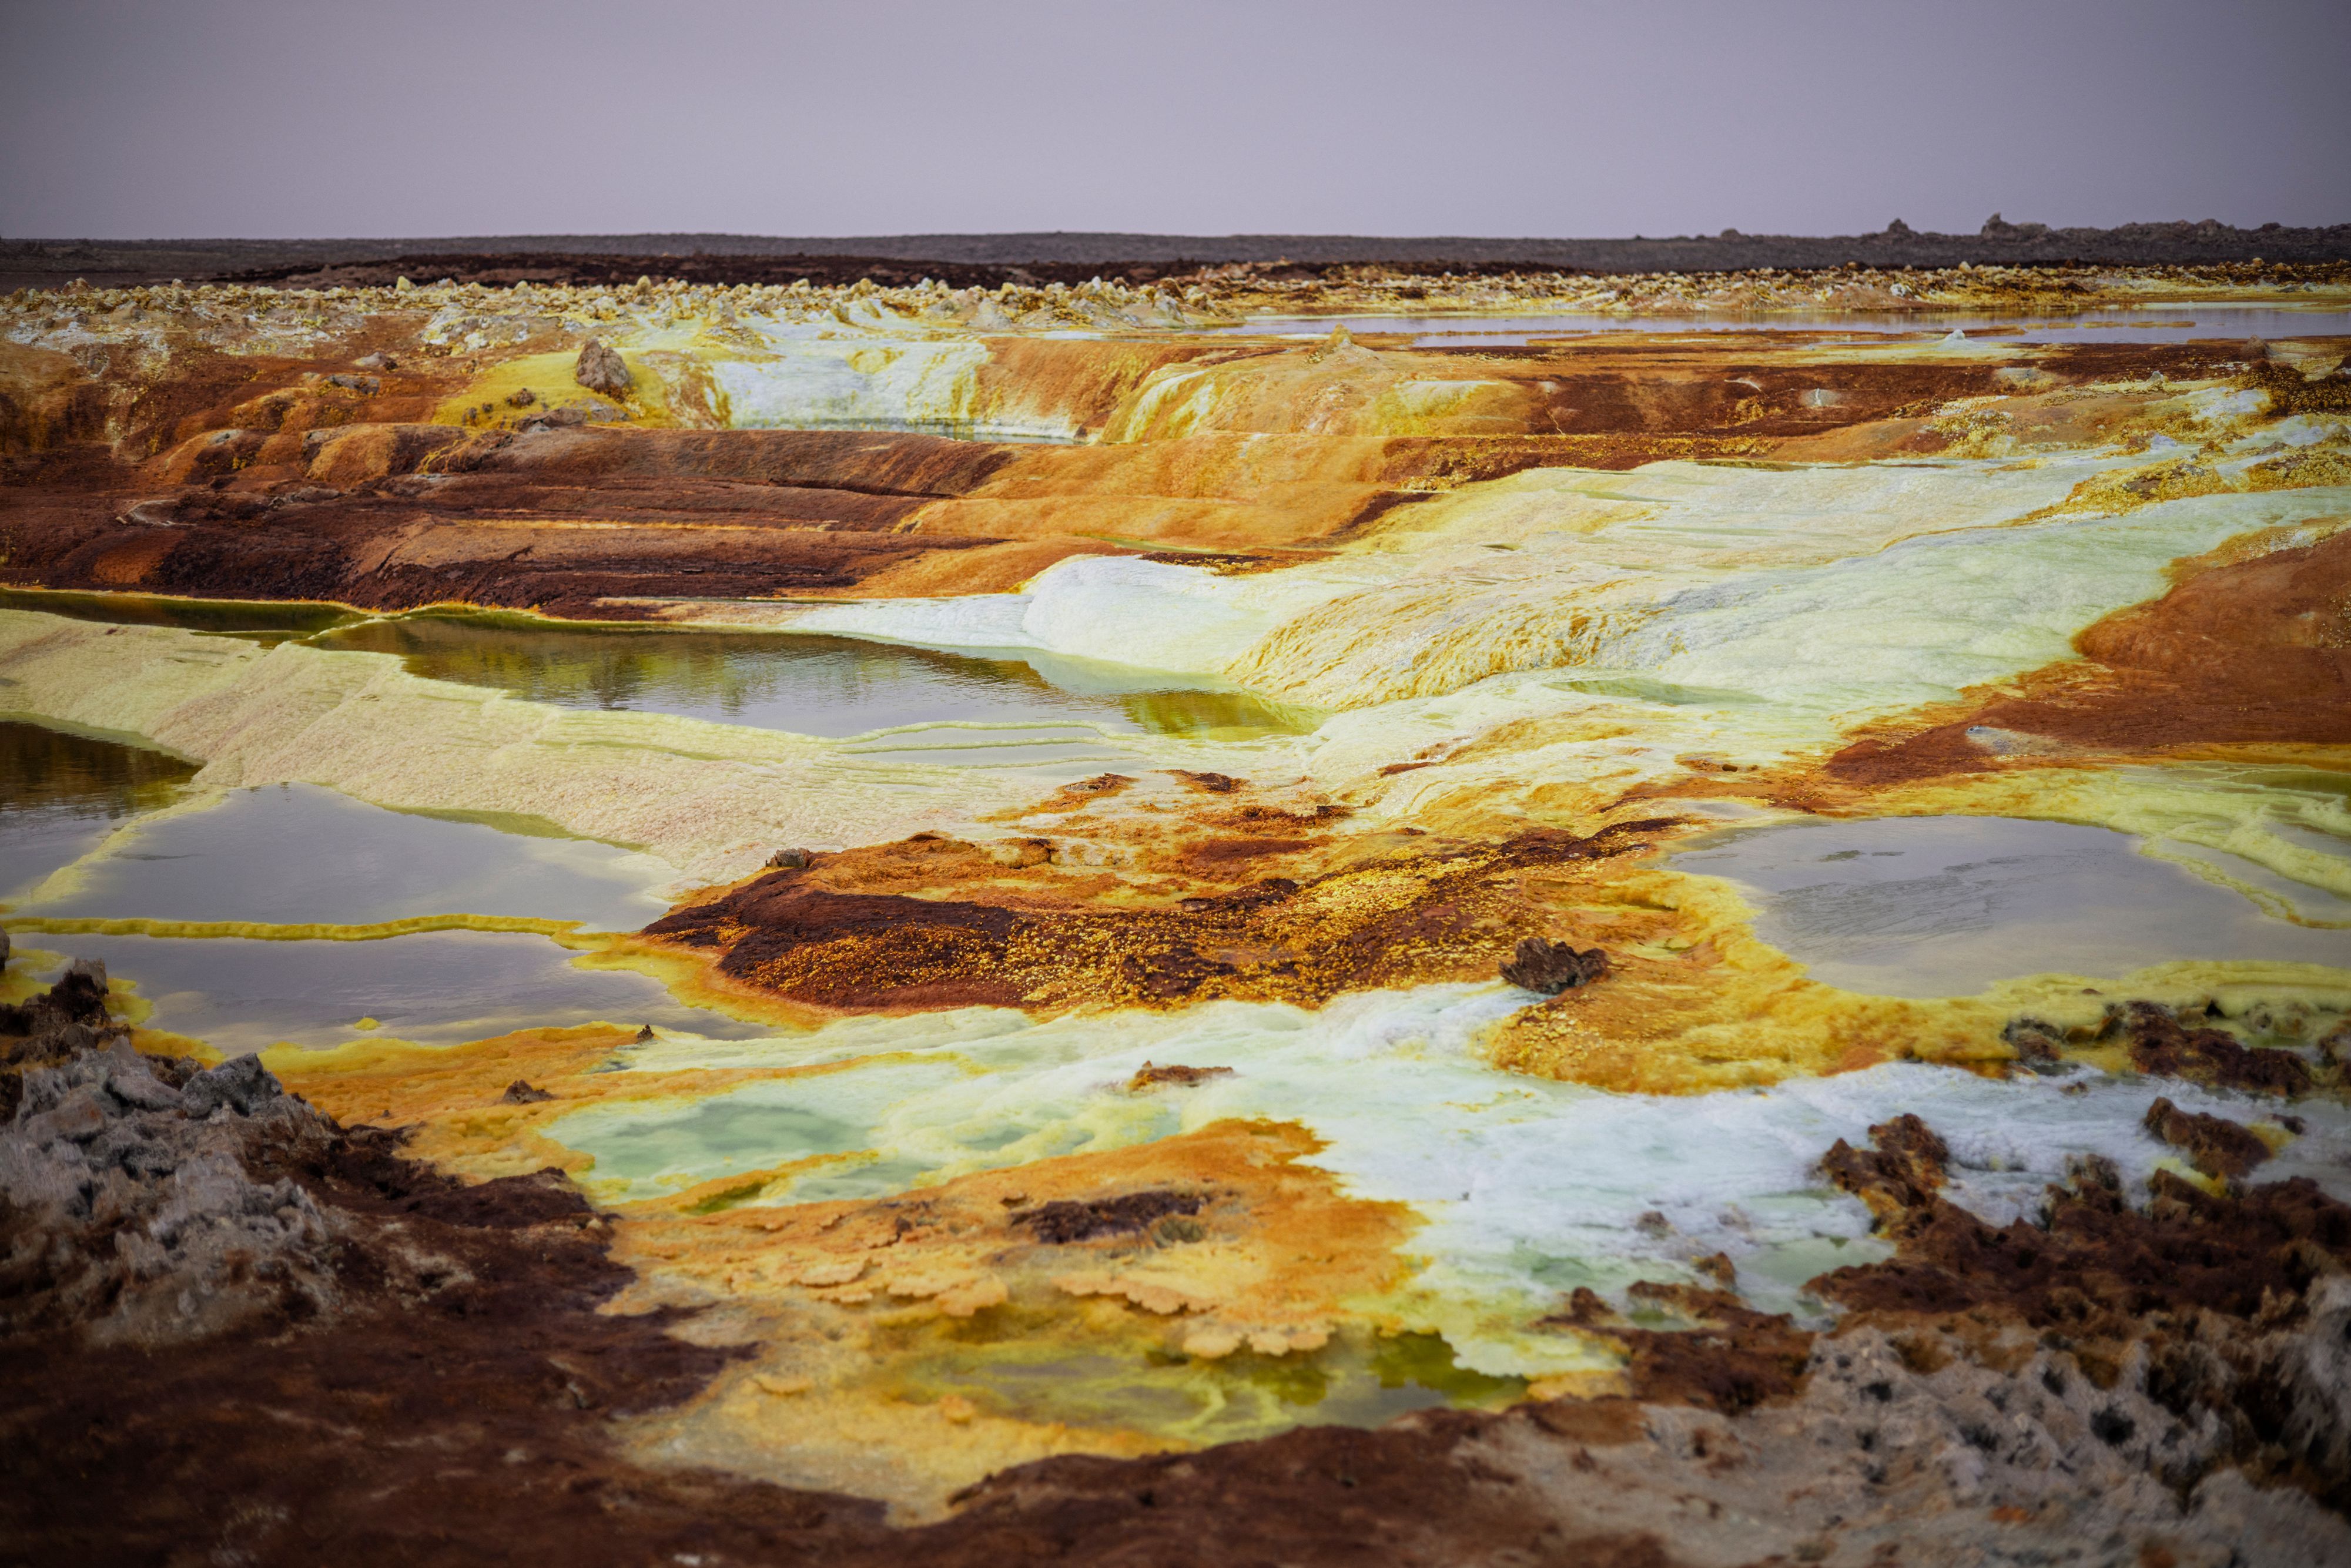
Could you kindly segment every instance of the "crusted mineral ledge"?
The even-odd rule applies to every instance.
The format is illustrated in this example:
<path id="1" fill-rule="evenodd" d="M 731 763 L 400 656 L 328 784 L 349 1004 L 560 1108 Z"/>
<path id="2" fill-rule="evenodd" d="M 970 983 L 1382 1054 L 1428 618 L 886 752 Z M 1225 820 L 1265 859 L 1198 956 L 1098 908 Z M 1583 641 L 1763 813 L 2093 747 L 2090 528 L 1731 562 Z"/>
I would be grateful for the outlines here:
<path id="1" fill-rule="evenodd" d="M 1806 333 L 1584 338 L 1481 350 L 1418 349 L 1399 334 L 1318 343 L 1200 334 L 1165 290 L 726 289 L 669 284 L 609 291 L 565 287 L 277 290 L 212 287 L 12 295 L 0 343 L 9 581 L 212 595 L 314 598 L 392 609 L 454 600 L 601 617 L 645 616 L 647 600 L 1004 592 L 1071 555 L 1227 551 L 1274 566 L 1349 541 L 1429 495 L 1541 466 L 1620 468 L 1664 458 L 1802 459 L 1991 452 L 2125 431 L 2161 407 L 2176 434 L 2181 383 L 2242 380 L 2242 343 L 1954 343 L 1903 335 L 1868 345 Z M 2340 304 L 2340 268 L 2310 278 L 2105 273 L 2064 282 L 2030 270 L 1727 281 L 1701 300 L 1679 279 L 1566 280 L 1424 300 L 1413 309 L 1607 309 L 1670 324 L 1674 309 L 2082 308 L 2168 300 Z M 2306 353 L 2289 344 L 2252 350 L 2279 406 L 2305 403 Z M 1370 279 L 1298 308 L 1393 308 L 1417 283 Z M 589 344 L 627 371 L 580 379 Z M 1099 337 L 1037 337 L 1081 324 Z"/>

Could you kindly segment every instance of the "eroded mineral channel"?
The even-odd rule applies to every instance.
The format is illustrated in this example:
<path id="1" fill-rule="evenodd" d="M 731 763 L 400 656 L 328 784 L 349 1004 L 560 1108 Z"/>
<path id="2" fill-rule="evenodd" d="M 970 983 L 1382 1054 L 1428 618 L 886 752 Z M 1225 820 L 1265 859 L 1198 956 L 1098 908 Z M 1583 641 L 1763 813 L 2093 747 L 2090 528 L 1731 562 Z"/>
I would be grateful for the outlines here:
<path id="1" fill-rule="evenodd" d="M 0 1313 L 5 1533 L 40 1561 L 616 1561 L 2318 1563 L 2351 1556 L 2351 275 L 2338 263 L 1636 274 L 1321 267 L 701 281 L 569 270 L 20 291 L 0 314 Z"/>

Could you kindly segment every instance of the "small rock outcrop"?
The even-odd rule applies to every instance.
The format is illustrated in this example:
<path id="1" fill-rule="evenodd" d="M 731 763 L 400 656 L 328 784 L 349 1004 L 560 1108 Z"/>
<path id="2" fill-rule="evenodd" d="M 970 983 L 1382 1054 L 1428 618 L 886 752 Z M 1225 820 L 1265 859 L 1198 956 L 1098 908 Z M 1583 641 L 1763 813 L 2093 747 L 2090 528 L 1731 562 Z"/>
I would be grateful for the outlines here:
<path id="1" fill-rule="evenodd" d="M 1595 982 L 1608 972 L 1608 958 L 1603 949 L 1578 950 L 1569 944 L 1539 937 L 1528 937 L 1519 943 L 1513 957 L 1501 963 L 1499 973 L 1504 981 L 1549 996 Z"/>
<path id="2" fill-rule="evenodd" d="M 1879 1434 L 1867 1457 L 1883 1469 L 1897 1456 L 1938 1451 L 1926 1434 L 1899 1432 L 1903 1385 L 1869 1350 L 1872 1334 L 1886 1334 L 1936 1396 L 1913 1413 L 1949 1422 L 1962 1441 L 1939 1447 L 1965 1462 L 1952 1476 L 1980 1497 L 2005 1468 L 2017 1481 L 2049 1491 L 2049 1477 L 2076 1477 L 2074 1507 L 2158 1522 L 2195 1489 L 2234 1488 L 2250 1507 L 2253 1486 L 2269 1486 L 2273 1524 L 2325 1533 L 2326 1547 L 2187 1561 L 2321 1561 L 2342 1555 L 2351 1474 L 2351 1211 L 2306 1177 L 2209 1191 L 2158 1167 L 2137 1206 L 2114 1165 L 2095 1155 L 2076 1161 L 2065 1185 L 2051 1185 L 2040 1217 L 1995 1227 L 1952 1203 L 1944 1187 L 1948 1148 L 1916 1115 L 1872 1126 L 1873 1150 L 1838 1144 L 1823 1162 L 1831 1181 L 1867 1200 L 1896 1256 L 1818 1275 L 1806 1289 L 1846 1312 L 1845 1326 L 1816 1343 L 1812 1393 L 1820 1394 L 1825 1356 L 1874 1360 L 1855 1406 Z M 2250 1157 L 2256 1135 L 2222 1118 L 2191 1114 L 2158 1099 L 2146 1120 L 2150 1132 L 2220 1165 Z M 2293 1518 L 2296 1488 L 2327 1510 Z"/>
<path id="3" fill-rule="evenodd" d="M 103 967 L 87 962 L 76 965 L 47 993 L 0 1015 L 9 1061 L 5 1080 L 13 1114 L 0 1129 L 0 1330 L 74 1324 L 91 1343 L 176 1344 L 265 1321 L 311 1317 L 330 1304 L 334 1292 L 329 1251 L 340 1228 L 293 1180 L 254 1180 L 257 1155 L 326 1145 L 333 1124 L 284 1089 L 251 1054 L 206 1070 L 187 1060 L 142 1056 L 106 1010 Z"/>
<path id="4" fill-rule="evenodd" d="M 108 977 L 102 962 L 85 960 L 72 964 L 48 992 L 32 997 L 21 1004 L 0 1004 L 0 1124 L 16 1115 L 25 1088 L 25 1074 L 32 1069 L 60 1063 L 85 1051 L 105 1048 L 128 1033 L 107 1009 Z M 0 964 L 5 963 L 9 949 L 5 935 L 0 933 Z"/>
<path id="5" fill-rule="evenodd" d="M 2137 1071 L 2153 1076 L 2175 1077 L 2217 1088 L 2252 1091 L 2290 1098 L 2309 1092 L 2314 1084 L 2308 1065 L 2293 1051 L 2273 1048 L 2248 1048 L 2225 1031 L 2209 1027 L 2192 1028 L 2171 1009 L 2147 1001 L 2132 1001 L 2108 1016 L 2105 1034 L 2119 1033 L 2127 1043 L 2130 1062 Z"/>
<path id="6" fill-rule="evenodd" d="M 632 383 L 632 374 L 621 354 L 599 340 L 591 339 L 581 349 L 575 369 L 575 381 L 589 391 L 619 400 L 627 397 Z"/>
<path id="7" fill-rule="evenodd" d="M 2251 1130 L 2226 1118 L 2180 1110 L 2168 1098 L 2156 1099 L 2143 1120 L 2147 1132 L 2161 1141 L 2180 1150 L 2199 1171 L 2214 1177 L 2242 1177 L 2272 1156 L 2270 1145 Z"/>
<path id="8" fill-rule="evenodd" d="M 1206 1194 L 1161 1188 L 1133 1192 L 1096 1200 L 1051 1200 L 1016 1217 L 1015 1223 L 1030 1228 L 1042 1244 L 1056 1246 L 1069 1245 L 1106 1236 L 1143 1232 L 1166 1218 L 1196 1216 L 1208 1201 Z"/>
<path id="9" fill-rule="evenodd" d="M 1132 1092 L 1141 1092 L 1165 1085 L 1190 1087 L 1216 1078 L 1232 1076 L 1235 1070 L 1228 1066 L 1199 1068 L 1178 1064 L 1156 1065 L 1147 1061 L 1130 1079 L 1126 1087 Z"/>

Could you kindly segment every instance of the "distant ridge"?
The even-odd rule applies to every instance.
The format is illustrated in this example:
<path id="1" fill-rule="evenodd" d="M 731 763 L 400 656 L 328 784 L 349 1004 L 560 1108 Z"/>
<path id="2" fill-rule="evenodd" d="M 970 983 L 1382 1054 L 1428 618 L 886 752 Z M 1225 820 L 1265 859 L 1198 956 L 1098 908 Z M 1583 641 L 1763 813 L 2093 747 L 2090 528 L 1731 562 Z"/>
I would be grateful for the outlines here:
<path id="1" fill-rule="evenodd" d="M 580 235 L 282 240 L 193 239 L 131 241 L 52 239 L 0 240 L 0 288 L 57 286 L 79 276 L 100 287 L 268 272 L 287 276 L 335 266 L 421 256 L 579 256 L 660 257 L 836 257 L 994 267 L 1294 262 L 1316 266 L 1370 263 L 1612 272 L 1733 270 L 1754 267 L 1819 268 L 1854 263 L 1873 266 L 2304 262 L 2351 261 L 2351 226 L 2240 228 L 2212 221 L 2136 224 L 2104 229 L 2008 223 L 1996 214 L 1973 235 L 1916 232 L 1898 221 L 1874 234 L 1840 236 L 1758 235 L 1728 231 L 1710 236 L 1598 238 L 1395 237 L 1314 235 L 1184 235 L 1082 232 L 801 237 L 710 234 Z"/>

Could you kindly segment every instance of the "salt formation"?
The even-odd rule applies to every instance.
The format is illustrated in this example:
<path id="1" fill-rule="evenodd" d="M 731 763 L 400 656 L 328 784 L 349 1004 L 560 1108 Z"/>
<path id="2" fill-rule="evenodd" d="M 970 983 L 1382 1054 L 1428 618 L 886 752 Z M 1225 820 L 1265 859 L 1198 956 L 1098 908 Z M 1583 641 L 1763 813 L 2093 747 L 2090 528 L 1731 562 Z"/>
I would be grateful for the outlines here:
<path id="1" fill-rule="evenodd" d="M 1387 1557 L 1972 1562 L 2086 1547 L 2119 1562 L 2322 1561 L 2344 1552 L 2345 1075 L 2351 1052 L 2351 402 L 2339 267 L 1487 277 L 1216 268 L 1187 279 L 825 287 L 604 281 L 26 292 L 0 313 L 7 559 L 0 568 L 0 830 L 15 962 L 0 1181 L 13 1407 L 73 1432 L 145 1432 L 91 1367 L 135 1344 L 180 1358 L 156 1407 L 256 1460 L 236 1483 L 301 1526 L 220 1524 L 222 1551 L 283 1561 L 299 1540 L 408 1540 L 395 1499 L 431 1451 L 484 1533 L 573 1530 L 590 1491 L 648 1555 L 1006 1558 L 1040 1541 L 1232 1549 L 1233 1498 L 1259 1498 L 1250 1529 Z M 274 1357 L 307 1406 L 265 1442 L 216 1391 Z M 393 1399 L 389 1345 L 429 1343 L 481 1419 Z M 164 1444 L 95 1437 L 128 1490 L 172 1504 Z M 2102 332 L 2099 313 L 2156 304 L 2220 325 Z M 5 1503 L 65 1541 L 70 1488 Z M 1794 313 L 1877 311 L 1867 332 Z"/>

